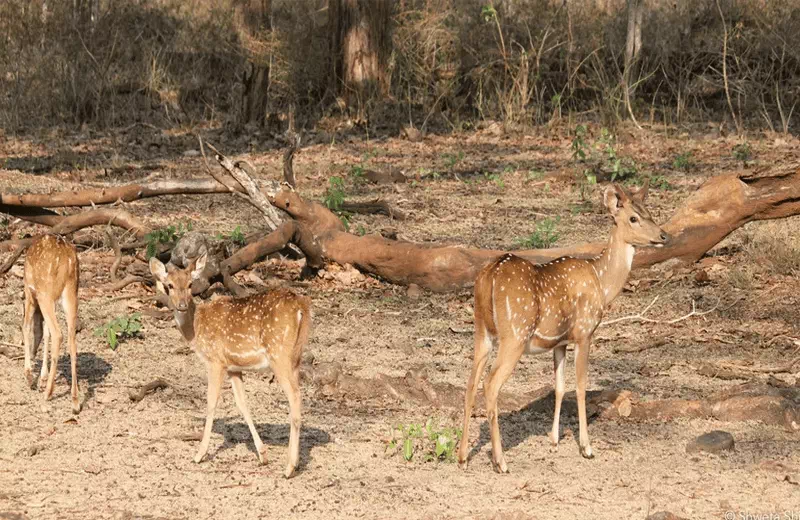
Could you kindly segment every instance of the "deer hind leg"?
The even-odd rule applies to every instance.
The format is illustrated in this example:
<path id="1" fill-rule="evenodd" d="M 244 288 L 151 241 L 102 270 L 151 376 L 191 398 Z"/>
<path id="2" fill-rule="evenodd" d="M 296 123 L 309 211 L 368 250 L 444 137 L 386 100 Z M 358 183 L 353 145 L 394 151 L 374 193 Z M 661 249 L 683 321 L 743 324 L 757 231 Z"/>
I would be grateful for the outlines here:
<path id="1" fill-rule="evenodd" d="M 238 372 L 230 372 L 229 374 L 231 381 L 235 402 L 246 422 L 251 433 L 259 460 L 261 464 L 266 464 L 266 451 L 256 428 L 253 422 L 247 403 L 242 378 L 242 374 Z"/>
<path id="2" fill-rule="evenodd" d="M 218 401 L 224 376 L 224 369 L 220 364 L 209 362 L 208 367 L 207 411 L 204 431 L 202 440 L 194 459 L 195 464 L 201 462 L 208 450 L 216 406 Z"/>
<path id="3" fill-rule="evenodd" d="M 586 405 L 585 400 L 588 366 L 588 362 L 591 339 L 585 339 L 578 342 L 575 355 L 576 361 L 576 394 L 578 406 L 579 424 L 579 443 L 581 455 L 586 458 L 593 458 L 594 456 L 592 448 L 589 441 L 586 412 Z"/>
<path id="4" fill-rule="evenodd" d="M 554 449 L 558 446 L 560 434 L 559 424 L 562 401 L 565 391 L 565 369 L 566 345 L 563 345 L 553 348 L 554 360 L 554 379 L 555 401 L 554 415 L 553 424 L 550 436 L 551 443 Z"/>
<path id="5" fill-rule="evenodd" d="M 524 342 L 515 337 L 504 338 L 500 337 L 498 353 L 489 375 L 484 383 L 484 390 L 487 412 L 490 424 L 490 428 L 492 448 L 492 460 L 495 471 L 502 473 L 507 473 L 508 469 L 502 449 L 502 441 L 499 426 L 497 399 L 501 388 L 510 376 L 524 351 Z"/>
<path id="6" fill-rule="evenodd" d="M 484 371 L 487 359 L 492 347 L 492 340 L 485 327 L 481 324 L 476 326 L 473 365 L 467 384 L 465 391 L 465 405 L 464 418 L 462 430 L 462 437 L 458 451 L 458 459 L 459 465 L 466 470 L 469 445 L 469 426 L 480 379 Z"/>
<path id="7" fill-rule="evenodd" d="M 36 331 L 39 330 L 39 340 L 42 345 L 42 363 L 38 383 L 38 391 L 44 391 L 49 373 L 49 362 L 48 350 L 50 343 L 50 331 L 48 327 L 44 326 L 43 317 L 40 311 L 36 312 L 34 324 L 34 346 L 33 350 L 35 358 L 36 347 L 35 346 L 37 341 L 36 336 Z M 38 316 L 38 325 L 36 321 L 36 316 Z"/>
<path id="8" fill-rule="evenodd" d="M 40 308 L 47 331 L 45 335 L 49 333 L 50 339 L 50 358 L 51 364 L 44 393 L 45 402 L 50 399 L 54 390 L 55 378 L 58 371 L 58 363 L 62 338 L 62 333 L 56 317 L 55 308 L 55 302 L 50 299 L 43 301 L 39 298 Z M 47 357 L 47 347 L 45 343 L 43 357 Z"/>
<path id="9" fill-rule="evenodd" d="M 62 296 L 62 306 L 64 310 L 66 319 L 68 334 L 68 343 L 70 355 L 71 371 L 71 399 L 72 411 L 76 414 L 80 412 L 81 406 L 78 396 L 77 354 L 76 328 L 77 324 L 77 310 L 78 306 L 77 293 L 77 285 L 74 287 L 67 287 Z"/>
<path id="10" fill-rule="evenodd" d="M 33 384 L 32 363 L 36 356 L 35 319 L 35 315 L 38 315 L 40 324 L 41 324 L 41 313 L 39 312 L 38 305 L 32 292 L 26 285 L 24 291 L 25 298 L 24 305 L 24 313 L 22 330 L 23 334 L 24 366 L 24 373 L 28 386 L 33 388 Z"/>
<path id="11" fill-rule="evenodd" d="M 282 366 L 276 364 L 274 372 L 289 402 L 290 434 L 288 452 L 288 463 L 284 475 L 287 479 L 292 477 L 296 469 L 299 462 L 299 439 L 301 424 L 301 415 L 302 401 L 299 386 L 299 366 L 292 366 L 286 363 Z"/>

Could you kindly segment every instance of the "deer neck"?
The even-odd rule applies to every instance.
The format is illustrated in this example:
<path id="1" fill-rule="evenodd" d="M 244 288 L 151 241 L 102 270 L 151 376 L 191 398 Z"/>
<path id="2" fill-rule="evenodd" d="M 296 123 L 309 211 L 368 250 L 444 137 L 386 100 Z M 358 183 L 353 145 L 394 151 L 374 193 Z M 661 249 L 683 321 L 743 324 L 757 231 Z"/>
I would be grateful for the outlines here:
<path id="1" fill-rule="evenodd" d="M 607 306 L 621 291 L 630 273 L 634 254 L 634 246 L 624 241 L 619 227 L 615 225 L 610 241 L 601 255 L 592 262 L 598 277 L 604 296 L 604 301 Z"/>
<path id="2" fill-rule="evenodd" d="M 191 343 L 195 337 L 195 330 L 194 321 L 196 308 L 194 302 L 190 301 L 186 312 L 174 311 L 174 317 L 177 325 L 185 340 Z"/>

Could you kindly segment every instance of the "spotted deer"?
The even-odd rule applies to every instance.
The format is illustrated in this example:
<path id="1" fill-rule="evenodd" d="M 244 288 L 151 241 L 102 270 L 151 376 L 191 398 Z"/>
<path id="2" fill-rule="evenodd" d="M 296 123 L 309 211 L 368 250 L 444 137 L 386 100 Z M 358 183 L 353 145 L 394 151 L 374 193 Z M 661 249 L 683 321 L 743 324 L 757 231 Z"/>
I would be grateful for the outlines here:
<path id="1" fill-rule="evenodd" d="M 662 246 L 671 238 L 653 220 L 643 204 L 647 194 L 647 185 L 630 195 L 617 185 L 611 185 L 604 191 L 604 204 L 613 217 L 615 225 L 608 245 L 598 257 L 591 259 L 563 257 L 539 266 L 512 254 L 505 254 L 484 267 L 477 277 L 474 290 L 474 309 L 475 341 L 473 366 L 466 387 L 463 435 L 458 452 L 459 463 L 466 468 L 469 440 L 469 425 L 479 382 L 492 347 L 497 347 L 497 355 L 490 372 L 484 383 L 485 402 L 490 429 L 492 462 L 496 471 L 506 473 L 508 469 L 502 449 L 497 406 L 498 394 L 524 352 L 537 353 L 554 351 L 555 410 L 550 439 L 554 449 L 559 442 L 559 417 L 565 388 L 564 363 L 568 341 L 576 343 L 575 364 L 580 437 L 579 441 L 580 453 L 587 458 L 594 457 L 588 438 L 585 399 L 589 350 L 593 333 L 601 321 L 606 307 L 621 291 L 630 273 L 635 247 Z"/>
<path id="2" fill-rule="evenodd" d="M 50 400 L 53 392 L 62 338 L 62 334 L 56 315 L 56 302 L 60 301 L 65 314 L 67 326 L 67 338 L 71 361 L 71 391 L 72 411 L 77 414 L 81 408 L 78 398 L 76 327 L 77 321 L 79 274 L 79 263 L 75 247 L 60 235 L 46 235 L 33 243 L 27 250 L 24 265 L 24 293 L 25 299 L 23 325 L 24 361 L 24 373 L 29 386 L 34 387 L 32 363 L 36 356 L 39 340 L 43 337 L 43 359 L 38 384 L 40 390 L 44 386 L 44 401 Z M 48 366 L 48 342 L 50 347 L 51 360 Z"/>
<path id="3" fill-rule="evenodd" d="M 225 374 L 230 377 L 235 402 L 250 430 L 260 462 L 266 463 L 266 451 L 250 415 L 243 384 L 242 373 L 246 371 L 261 372 L 271 367 L 289 402 L 290 430 L 288 464 L 284 474 L 287 479 L 294 475 L 299 459 L 299 432 L 301 424 L 301 398 L 299 384 L 299 368 L 302 351 L 308 340 L 311 323 L 310 299 L 286 289 L 282 289 L 238 299 L 222 299 L 198 306 L 194 304 L 191 289 L 192 282 L 200 277 L 205 269 L 207 258 L 205 253 L 184 269 L 175 268 L 171 263 L 167 267 L 155 257 L 150 260 L 150 271 L 162 285 L 168 296 L 177 326 L 184 338 L 207 366 L 208 385 L 207 394 L 207 413 L 202 440 L 193 461 L 199 464 L 208 451 L 215 410 Z"/>

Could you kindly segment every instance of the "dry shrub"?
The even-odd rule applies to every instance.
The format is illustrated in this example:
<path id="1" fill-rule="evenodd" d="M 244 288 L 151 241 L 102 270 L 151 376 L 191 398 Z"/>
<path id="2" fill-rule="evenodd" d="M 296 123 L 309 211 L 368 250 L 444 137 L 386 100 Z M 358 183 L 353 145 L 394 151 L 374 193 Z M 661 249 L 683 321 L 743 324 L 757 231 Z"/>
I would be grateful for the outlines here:
<path id="1" fill-rule="evenodd" d="M 148 119 L 162 126 L 239 118 L 242 100 L 242 79 L 253 62 L 269 66 L 267 116 L 294 110 L 306 127 L 336 107 L 331 87 L 331 62 L 326 0 L 272 0 L 271 29 L 253 34 L 241 31 L 239 0 L 190 0 L 48 2 L 0 1 L 0 30 L 5 42 L 0 48 L 0 125 L 13 131 L 57 124 L 115 126 Z M 566 114 L 595 119 L 610 127 L 624 117 L 621 82 L 627 20 L 624 0 L 578 2 L 559 0 L 397 0 L 394 5 L 393 52 L 388 69 L 389 95 L 384 99 L 359 100 L 373 108 L 423 126 L 432 122 L 449 129 L 461 128 L 461 120 L 499 119 L 514 126 L 556 123 Z M 646 2 L 641 55 L 632 76 L 634 111 L 640 119 L 674 124 L 730 117 L 721 73 L 723 26 L 714 0 L 683 2 L 654 0 Z M 730 96 L 737 119 L 753 127 L 764 127 L 785 132 L 797 128 L 796 106 L 800 103 L 800 53 L 794 43 L 800 28 L 800 0 L 720 0 L 729 34 L 727 67 Z M 93 12 L 76 12 L 75 5 L 94 5 Z"/>
<path id="2" fill-rule="evenodd" d="M 743 244 L 750 265 L 780 275 L 797 275 L 800 271 L 800 240 L 798 233 L 798 223 L 795 219 L 782 222 L 775 221 L 756 224 L 744 235 Z"/>

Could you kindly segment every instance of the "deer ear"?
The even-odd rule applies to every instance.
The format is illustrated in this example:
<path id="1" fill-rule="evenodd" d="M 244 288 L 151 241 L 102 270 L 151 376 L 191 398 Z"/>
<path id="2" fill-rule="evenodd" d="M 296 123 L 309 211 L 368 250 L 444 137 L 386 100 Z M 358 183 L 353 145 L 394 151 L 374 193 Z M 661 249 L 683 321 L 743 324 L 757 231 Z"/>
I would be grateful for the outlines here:
<path id="1" fill-rule="evenodd" d="M 640 203 L 644 203 L 647 197 L 649 190 L 650 179 L 648 176 L 645 180 L 642 186 L 635 192 L 631 193 L 631 198 L 635 200 Z"/>
<path id="2" fill-rule="evenodd" d="M 619 209 L 629 200 L 623 189 L 614 183 L 606 188 L 604 195 L 604 203 L 610 213 L 614 216 L 618 215 Z"/>
<path id="3" fill-rule="evenodd" d="M 157 280 L 163 283 L 166 283 L 167 275 L 167 271 L 165 265 L 155 257 L 152 257 L 149 262 L 149 265 L 151 273 Z"/>
<path id="4" fill-rule="evenodd" d="M 191 276 L 192 280 L 196 280 L 201 278 L 206 266 L 207 260 L 207 253 L 203 253 L 199 258 L 195 259 L 189 267 L 191 270 Z"/>

